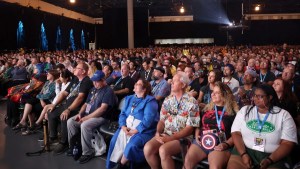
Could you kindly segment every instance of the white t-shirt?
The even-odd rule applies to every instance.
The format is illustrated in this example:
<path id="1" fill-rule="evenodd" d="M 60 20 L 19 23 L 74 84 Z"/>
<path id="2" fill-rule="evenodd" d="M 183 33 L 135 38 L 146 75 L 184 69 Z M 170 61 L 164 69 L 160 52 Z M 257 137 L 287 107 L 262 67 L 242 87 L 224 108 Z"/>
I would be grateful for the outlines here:
<path id="1" fill-rule="evenodd" d="M 270 113 L 262 129 L 261 136 L 266 139 L 264 152 L 271 153 L 275 151 L 279 146 L 281 139 L 297 143 L 297 131 L 295 123 L 291 115 L 286 110 L 282 109 L 279 113 L 275 114 Z M 237 131 L 241 132 L 243 140 L 247 148 L 253 149 L 254 142 L 254 138 L 258 136 L 259 130 L 257 124 L 257 110 L 255 106 L 248 115 L 250 116 L 245 117 L 246 111 L 249 106 L 244 106 L 237 114 L 234 121 L 232 125 L 231 131 L 232 133 Z M 264 121 L 263 120 L 266 114 L 259 114 L 260 121 Z M 278 112 L 280 108 L 278 107 L 274 107 L 272 112 Z"/>
<path id="2" fill-rule="evenodd" d="M 224 84 L 228 84 L 227 85 L 231 90 L 234 96 L 235 95 L 238 93 L 239 85 L 239 81 L 232 77 L 229 81 L 223 77 L 222 76 L 222 81 Z"/>
<path id="3" fill-rule="evenodd" d="M 60 84 L 56 83 L 56 88 L 55 89 L 56 95 L 52 102 L 52 104 L 56 104 L 56 102 L 58 98 L 59 95 L 64 91 L 65 91 L 65 89 L 69 86 L 70 82 L 65 83 L 67 84 L 62 83 L 61 85 L 62 85 L 60 89 Z"/>

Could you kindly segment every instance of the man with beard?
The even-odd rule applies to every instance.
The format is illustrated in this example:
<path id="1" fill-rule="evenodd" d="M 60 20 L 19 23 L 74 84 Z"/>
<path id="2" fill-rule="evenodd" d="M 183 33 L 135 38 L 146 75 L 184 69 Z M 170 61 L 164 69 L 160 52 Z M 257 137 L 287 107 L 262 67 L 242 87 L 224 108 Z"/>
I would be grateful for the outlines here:
<path id="1" fill-rule="evenodd" d="M 200 88 L 206 85 L 207 83 L 207 78 L 204 78 L 205 74 L 204 76 L 203 70 L 199 75 L 199 77 L 194 79 L 195 70 L 194 67 L 188 66 L 186 67 L 185 68 L 184 73 L 187 75 L 191 82 L 188 87 L 189 93 L 192 96 L 197 99 L 199 94 Z"/>
<path id="2" fill-rule="evenodd" d="M 257 79 L 258 76 L 255 70 L 250 68 L 246 70 L 243 79 L 243 83 L 244 85 L 239 87 L 238 91 L 237 100 L 239 107 L 242 107 L 246 105 L 251 105 L 252 103 L 252 99 L 253 93 Z"/>
<path id="3" fill-rule="evenodd" d="M 224 77 L 222 78 L 222 82 L 228 86 L 231 90 L 234 96 L 235 94 L 236 96 L 239 86 L 239 82 L 234 78 L 233 77 L 234 71 L 235 73 L 234 66 L 231 64 L 226 64 L 224 67 L 223 73 Z"/>
<path id="4" fill-rule="evenodd" d="M 165 81 L 164 76 L 165 70 L 161 67 L 158 67 L 154 68 L 152 79 L 154 79 L 150 82 L 152 89 L 151 94 L 155 97 L 158 102 L 159 106 L 160 107 L 166 96 L 167 97 L 170 93 L 170 86 L 166 80 Z"/>

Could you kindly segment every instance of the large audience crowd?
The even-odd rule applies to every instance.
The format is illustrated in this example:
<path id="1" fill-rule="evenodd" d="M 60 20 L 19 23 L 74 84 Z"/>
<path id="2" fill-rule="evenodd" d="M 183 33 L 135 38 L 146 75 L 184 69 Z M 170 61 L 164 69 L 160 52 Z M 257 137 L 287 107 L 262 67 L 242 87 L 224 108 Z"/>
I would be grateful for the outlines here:
<path id="1" fill-rule="evenodd" d="M 91 141 L 95 130 L 117 118 L 119 127 L 111 139 L 107 152 L 106 168 L 127 168 L 136 164 L 147 162 L 152 169 L 162 168 L 167 169 L 176 168 L 173 157 L 181 153 L 184 147 L 188 147 L 187 152 L 183 153 L 183 169 L 193 168 L 201 161 L 207 159 L 210 168 L 227 168 L 231 169 L 254 168 L 290 168 L 298 162 L 300 158 L 290 158 L 297 151 L 300 132 L 300 65 L 300 46 L 290 46 L 284 44 L 280 46 L 240 46 L 236 47 L 218 46 L 187 46 L 157 47 L 130 49 L 91 50 L 41 52 L 20 50 L 20 51 L 0 54 L 0 90 L 1 100 L 7 103 L 7 115 L 5 121 L 12 129 L 26 135 L 34 134 L 42 125 L 44 118 L 48 121 L 50 143 L 55 144 L 54 153 L 74 156 L 74 147 L 80 145 L 80 154 L 73 158 L 80 163 L 86 163 L 98 154 Z M 122 104 L 121 112 L 115 111 Z"/>

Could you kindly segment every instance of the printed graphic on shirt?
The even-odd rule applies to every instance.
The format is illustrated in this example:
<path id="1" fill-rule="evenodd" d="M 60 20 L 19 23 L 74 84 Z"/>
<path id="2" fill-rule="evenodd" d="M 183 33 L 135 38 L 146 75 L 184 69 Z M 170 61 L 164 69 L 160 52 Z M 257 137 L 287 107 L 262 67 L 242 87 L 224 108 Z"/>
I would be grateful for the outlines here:
<path id="1" fill-rule="evenodd" d="M 275 125 L 267 121 L 266 121 L 263 126 L 261 133 L 273 133 L 271 132 L 275 131 Z M 259 133 L 259 130 L 256 118 L 255 120 L 252 120 L 248 121 L 246 125 L 248 129 L 249 129 L 257 133 Z"/>

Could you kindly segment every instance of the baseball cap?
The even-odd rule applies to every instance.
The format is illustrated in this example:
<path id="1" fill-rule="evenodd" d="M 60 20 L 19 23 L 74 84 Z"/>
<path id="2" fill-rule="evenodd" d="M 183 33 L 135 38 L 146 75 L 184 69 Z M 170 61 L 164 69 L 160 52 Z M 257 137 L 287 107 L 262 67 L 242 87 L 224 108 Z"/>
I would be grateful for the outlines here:
<path id="1" fill-rule="evenodd" d="M 251 76 L 256 78 L 257 76 L 258 78 L 258 75 L 254 69 L 249 68 L 244 72 L 250 74 Z"/>
<path id="2" fill-rule="evenodd" d="M 92 81 L 99 81 L 105 77 L 105 75 L 101 70 L 97 70 L 93 75 L 91 78 Z"/>
<path id="3" fill-rule="evenodd" d="M 163 67 L 155 67 L 154 69 L 161 71 L 164 75 L 165 71 Z"/>

